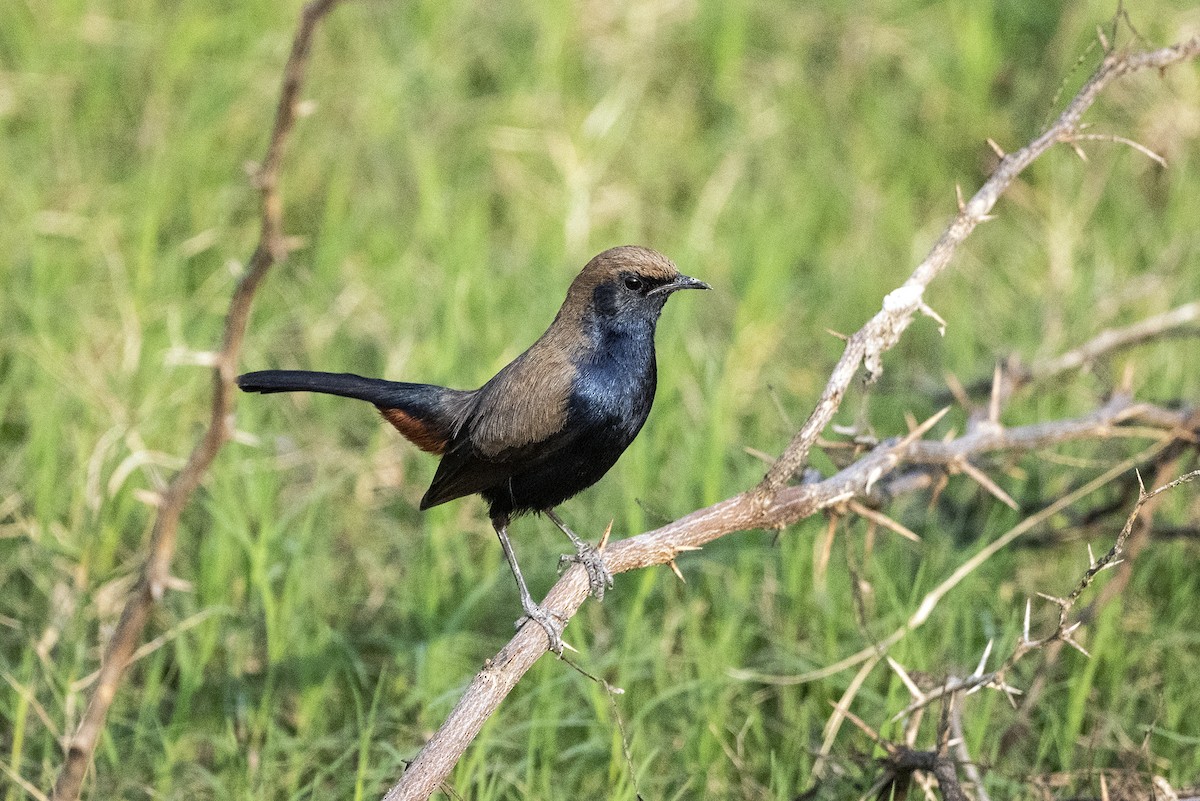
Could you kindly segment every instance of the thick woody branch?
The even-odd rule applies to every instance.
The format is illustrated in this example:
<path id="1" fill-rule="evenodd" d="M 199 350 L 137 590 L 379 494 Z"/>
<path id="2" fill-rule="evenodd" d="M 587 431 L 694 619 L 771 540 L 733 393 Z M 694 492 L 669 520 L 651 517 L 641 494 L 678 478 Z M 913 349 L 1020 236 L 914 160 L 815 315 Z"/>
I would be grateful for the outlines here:
<path id="1" fill-rule="evenodd" d="M 1115 400 L 1086 417 L 966 436 L 949 442 L 910 439 L 883 443 L 852 465 L 824 481 L 782 488 L 766 510 L 758 504 L 752 490 L 698 511 L 658 529 L 610 544 L 604 552 L 606 565 L 613 574 L 669 563 L 676 557 L 730 533 L 761 528 L 781 528 L 856 498 L 868 498 L 872 487 L 907 465 L 950 465 L 989 452 L 1039 449 L 1069 441 L 1109 439 L 1125 423 L 1138 422 L 1144 436 L 1153 433 L 1167 441 L 1189 435 L 1185 426 L 1199 424 L 1188 410 L 1177 411 L 1131 402 L 1128 398 Z M 385 796 L 386 801 L 425 798 L 436 789 L 489 716 L 518 681 L 547 649 L 547 639 L 540 627 L 526 625 L 476 676 L 447 720 L 410 765 L 399 783 Z M 567 620 L 572 617 L 590 594 L 584 568 L 575 566 L 560 578 L 542 603 Z"/>
<path id="2" fill-rule="evenodd" d="M 181 513 L 225 442 L 232 436 L 236 365 L 253 297 L 268 269 L 286 255 L 288 247 L 282 228 L 282 204 L 278 191 L 280 165 L 286 141 L 296 117 L 296 105 L 316 25 L 338 0 L 315 0 L 304 8 L 285 70 L 277 112 L 266 156 L 253 179 L 261 194 L 261 233 L 259 242 L 234 293 L 226 319 L 221 350 L 216 355 L 213 376 L 213 398 L 209 426 L 184 465 L 163 492 L 150 537 L 146 560 L 140 577 L 125 606 L 117 627 L 105 648 L 100 669 L 81 722 L 66 746 L 66 757 L 50 797 L 56 801 L 73 801 L 79 797 L 85 774 L 105 724 L 107 713 L 143 634 L 152 609 L 167 587 Z"/>
<path id="3" fill-rule="evenodd" d="M 949 264 L 956 250 L 979 223 L 989 219 L 992 208 L 1016 177 L 1037 158 L 1057 143 L 1072 141 L 1078 133 L 1082 116 L 1108 84 L 1127 73 L 1149 68 L 1161 69 L 1200 54 L 1200 35 L 1180 44 L 1148 52 L 1109 52 L 1097 69 L 1051 126 L 1040 136 L 1017 152 L 1003 155 L 993 173 L 969 201 L 959 201 L 959 211 L 926 257 L 902 286 L 885 297 L 882 308 L 859 332 L 851 336 L 814 411 L 766 475 L 756 491 L 761 504 L 769 504 L 772 496 L 806 465 L 811 448 L 832 419 L 860 364 L 865 365 L 869 377 L 874 378 L 882 370 L 881 355 L 893 346 L 918 312 L 933 314 L 923 300 L 924 290 Z"/>
<path id="4" fill-rule="evenodd" d="M 1143 53 L 1111 52 L 1050 128 L 1026 147 L 1002 157 L 994 173 L 968 202 L 960 202 L 959 213 L 906 283 L 886 296 L 882 308 L 860 331 L 851 336 L 814 411 L 758 486 L 656 530 L 611 544 L 603 554 L 612 574 L 673 561 L 679 553 L 695 549 L 726 534 L 757 528 L 780 528 L 823 510 L 866 495 L 879 480 L 891 474 L 911 456 L 923 456 L 930 464 L 966 466 L 966 456 L 1010 443 L 1014 431 L 1032 448 L 1112 432 L 1133 418 L 1158 431 L 1161 448 L 1188 418 L 1187 413 L 1144 406 L 1135 411 L 1127 400 L 1112 402 L 1091 419 L 1007 432 L 995 425 L 970 432 L 978 440 L 956 453 L 913 438 L 881 446 L 838 474 L 820 483 L 787 486 L 807 461 L 811 448 L 832 419 L 861 363 L 872 378 L 881 371 L 881 355 L 898 341 L 918 311 L 942 321 L 923 301 L 925 287 L 947 267 L 955 251 L 977 225 L 986 219 L 995 203 L 1020 172 L 1055 143 L 1070 141 L 1078 134 L 1080 119 L 1102 90 L 1114 79 L 1135 70 L 1166 67 L 1200 54 L 1200 35 L 1176 46 Z M 385 797 L 385 801 L 426 799 L 438 788 L 489 717 L 529 668 L 547 651 L 547 639 L 540 627 L 525 625 L 474 679 L 442 727 L 436 732 Z M 584 568 L 577 566 L 563 575 L 542 602 L 568 622 L 589 595 Z M 931 610 L 924 602 L 909 624 L 912 628 L 923 623 Z M 1011 541 L 1043 518 L 1036 519 L 1006 535 Z M 946 590 L 962 579 L 957 573 L 947 581 Z M 977 559 L 985 559 L 995 551 L 986 549 Z"/>

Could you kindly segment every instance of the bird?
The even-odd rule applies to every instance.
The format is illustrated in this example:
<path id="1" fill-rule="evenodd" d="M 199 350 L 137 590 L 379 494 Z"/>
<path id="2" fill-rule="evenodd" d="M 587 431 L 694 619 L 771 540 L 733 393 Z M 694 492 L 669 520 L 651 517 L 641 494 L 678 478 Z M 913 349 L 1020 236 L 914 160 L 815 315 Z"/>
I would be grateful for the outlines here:
<path id="1" fill-rule="evenodd" d="M 518 586 L 523 615 L 516 625 L 535 620 L 546 632 L 550 650 L 561 656 L 563 624 L 555 613 L 533 602 L 507 533 L 512 519 L 527 513 L 544 514 L 570 539 L 577 553 L 562 559 L 581 563 L 587 571 L 591 593 L 600 601 L 613 580 L 599 551 L 572 531 L 555 512 L 555 507 L 597 482 L 614 464 L 640 432 L 650 412 L 658 384 L 654 333 L 665 302 L 677 290 L 712 288 L 704 282 L 681 273 L 669 258 L 647 247 L 628 245 L 604 250 L 589 261 L 571 283 L 565 299 L 548 329 L 530 346 L 478 389 L 468 390 L 363 377 L 355 374 L 269 369 L 240 375 L 236 382 L 243 391 L 256 393 L 319 392 L 374 403 L 383 418 L 419 449 L 442 457 L 431 483 L 419 504 L 421 511 L 475 493 L 487 503 L 489 517 Z"/>

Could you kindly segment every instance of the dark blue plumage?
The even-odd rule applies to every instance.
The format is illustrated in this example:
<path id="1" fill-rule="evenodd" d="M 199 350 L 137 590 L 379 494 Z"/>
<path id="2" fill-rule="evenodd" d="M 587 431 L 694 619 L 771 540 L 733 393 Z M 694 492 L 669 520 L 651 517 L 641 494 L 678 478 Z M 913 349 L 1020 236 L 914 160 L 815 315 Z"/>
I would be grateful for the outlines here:
<path id="1" fill-rule="evenodd" d="M 252 392 L 316 391 L 364 400 L 375 404 L 386 419 L 420 448 L 443 455 L 438 470 L 419 507 L 425 509 L 466 495 L 479 493 L 489 504 L 489 513 L 519 586 L 524 611 L 545 628 L 553 651 L 561 652 L 560 625 L 529 596 L 507 537 L 507 526 L 514 515 L 543 511 L 573 540 L 581 562 L 587 567 L 594 595 L 601 597 L 612 581 L 600 555 L 563 524 L 552 508 L 600 480 L 642 429 L 651 408 L 656 390 L 655 329 L 668 295 L 679 289 L 708 288 L 704 283 L 683 275 L 664 256 L 646 248 L 628 246 L 607 250 L 590 261 L 575 279 L 553 323 L 537 341 L 477 391 L 456 390 L 432 385 L 385 381 L 353 375 L 291 371 L 263 371 L 239 376 L 239 387 Z"/>

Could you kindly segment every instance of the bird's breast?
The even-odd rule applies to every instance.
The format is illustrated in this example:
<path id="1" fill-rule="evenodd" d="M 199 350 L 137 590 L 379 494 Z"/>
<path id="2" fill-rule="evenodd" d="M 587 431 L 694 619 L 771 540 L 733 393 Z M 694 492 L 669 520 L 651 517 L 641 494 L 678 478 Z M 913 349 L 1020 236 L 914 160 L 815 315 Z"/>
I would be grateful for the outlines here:
<path id="1" fill-rule="evenodd" d="M 575 362 L 576 373 L 569 404 L 569 416 L 581 422 L 608 429 L 627 445 L 640 429 L 651 409 L 656 389 L 656 369 L 653 341 L 642 342 L 635 338 L 612 338 Z"/>

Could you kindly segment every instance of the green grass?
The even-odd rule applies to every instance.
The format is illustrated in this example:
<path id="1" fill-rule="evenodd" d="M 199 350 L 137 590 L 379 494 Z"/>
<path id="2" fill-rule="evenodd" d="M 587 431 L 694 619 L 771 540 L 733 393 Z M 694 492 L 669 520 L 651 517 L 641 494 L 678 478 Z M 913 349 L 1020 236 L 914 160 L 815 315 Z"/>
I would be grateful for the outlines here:
<path id="1" fill-rule="evenodd" d="M 633 534 L 750 486 L 765 469 L 746 449 L 778 453 L 816 399 L 840 346 L 825 330 L 855 331 L 924 253 L 954 209 L 954 183 L 974 189 L 990 164 L 986 136 L 1011 150 L 1033 136 L 1097 60 L 1086 48 L 1113 4 L 893 3 L 347 4 L 320 31 L 306 95 L 315 104 L 292 140 L 283 178 L 287 228 L 307 245 L 269 276 L 256 301 L 242 366 L 329 369 L 475 387 L 546 327 L 578 266 L 603 247 L 631 241 L 659 248 L 717 291 L 673 300 L 659 328 L 659 400 L 645 431 L 607 478 L 561 509 L 579 532 Z M 39 788 L 50 787 L 99 653 L 138 565 L 153 513 L 145 500 L 179 465 L 207 421 L 210 378 L 194 355 L 215 348 L 234 279 L 257 234 L 255 201 L 242 165 L 261 156 L 297 8 L 265 4 L 17 3 L 0 26 L 0 665 L 0 762 Z M 333 398 L 240 398 L 237 429 L 184 516 L 173 572 L 191 587 L 168 595 L 151 622 L 165 643 L 133 668 L 112 710 L 87 791 L 88 798 L 374 798 L 451 708 L 465 682 L 510 635 L 517 593 L 477 499 L 415 512 L 436 464 L 384 427 L 370 409 Z M 868 554 L 861 523 L 841 527 L 825 583 L 815 583 L 814 544 L 825 522 L 730 537 L 680 560 L 686 585 L 663 569 L 622 575 L 603 605 L 588 603 L 566 633 L 583 667 L 627 691 L 616 699 L 634 762 L 627 766 L 609 697 L 559 661 L 543 659 L 506 702 L 451 776 L 463 798 L 649 798 L 792 798 L 809 786 L 822 728 L 853 672 L 801 687 L 767 687 L 730 678 L 731 667 L 792 674 L 830 664 L 894 630 L 932 587 L 1017 517 L 957 477 L 937 511 L 915 497 L 893 512 L 925 538 L 920 547 L 883 533 Z M 890 355 L 864 414 L 882 436 L 904 431 L 904 412 L 927 416 L 946 371 L 973 380 L 1002 355 L 1051 356 L 1110 327 L 1195 299 L 1200 280 L 1200 70 L 1194 64 L 1117 84 L 1088 117 L 1099 130 L 1134 137 L 1167 157 L 1168 171 L 1122 145 L 1092 144 L 1085 164 L 1065 148 L 1051 152 L 1022 178 L 927 296 L 950 325 L 945 339 L 921 320 Z M 1027 797 L 1030 776 L 1071 770 L 1069 792 L 1097 795 L 1095 769 L 1124 767 L 1194 784 L 1200 775 L 1194 677 L 1200 667 L 1200 592 L 1195 541 L 1157 541 L 1137 557 L 1130 587 L 1082 636 L 1093 656 L 1030 657 L 1013 682 L 1045 684 L 1035 706 L 1016 713 L 994 692 L 966 699 L 967 738 L 996 798 Z M 1070 589 L 1086 562 L 1078 545 L 1003 552 L 944 599 L 931 620 L 891 652 L 910 669 L 937 677 L 972 669 L 989 638 L 1004 655 L 1018 637 L 1027 596 Z M 1132 365 L 1139 397 L 1165 402 L 1200 398 L 1200 346 L 1186 339 L 1146 348 L 1017 398 L 1004 417 L 1008 425 L 1083 413 Z M 1086 471 L 1031 457 L 1002 463 L 992 472 L 1019 501 L 1055 498 Z M 532 518 L 512 532 L 535 594 L 551 585 L 562 537 Z M 1188 2 L 1130 4 L 1138 29 L 1153 45 L 1176 41 L 1198 21 Z M 880 727 L 908 698 L 896 676 L 877 668 L 855 700 L 855 714 Z M 834 747 L 847 773 L 824 797 L 850 797 L 871 743 L 848 726 Z M 1185 524 L 1198 518 L 1192 485 L 1164 500 L 1158 519 Z M 849 564 L 869 583 L 866 620 L 856 621 Z M 1109 465 L 1126 445 L 1060 449 Z M 849 397 L 838 422 L 854 421 L 862 393 Z M 5 777 L 1 801 L 27 797 Z M 1027 726 L 1013 742 L 999 736 L 1020 718 Z"/>

